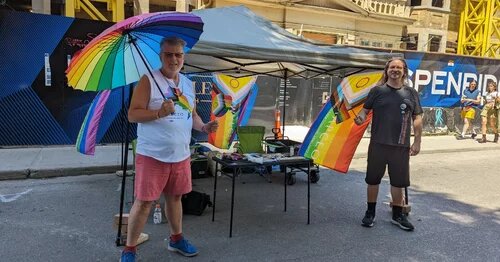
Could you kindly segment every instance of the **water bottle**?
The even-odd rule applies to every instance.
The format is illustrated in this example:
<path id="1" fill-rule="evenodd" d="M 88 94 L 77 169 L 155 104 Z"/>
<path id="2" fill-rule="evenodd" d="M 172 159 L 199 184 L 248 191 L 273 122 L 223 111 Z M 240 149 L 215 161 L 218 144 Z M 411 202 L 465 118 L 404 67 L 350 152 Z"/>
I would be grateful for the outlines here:
<path id="1" fill-rule="evenodd" d="M 161 207 L 159 203 L 157 203 L 154 210 L 153 215 L 153 220 L 154 224 L 161 224 L 162 220 L 162 214 Z"/>

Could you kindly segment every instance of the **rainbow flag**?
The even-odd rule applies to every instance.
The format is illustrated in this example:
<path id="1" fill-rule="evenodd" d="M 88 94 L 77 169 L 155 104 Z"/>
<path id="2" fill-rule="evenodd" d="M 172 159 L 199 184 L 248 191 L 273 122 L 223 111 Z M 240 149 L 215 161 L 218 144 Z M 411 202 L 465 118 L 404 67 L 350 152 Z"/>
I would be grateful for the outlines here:
<path id="1" fill-rule="evenodd" d="M 212 114 L 216 116 L 217 117 L 221 117 L 225 115 L 229 107 L 227 107 L 226 103 L 225 105 L 224 96 L 222 93 L 218 93 L 213 91 L 211 92 L 212 100 Z"/>
<path id="2" fill-rule="evenodd" d="M 336 117 L 336 123 L 340 123 L 344 121 L 345 120 L 350 118 L 343 95 L 342 90 L 339 85 L 338 87 L 333 89 L 330 98 L 330 103 L 332 107 L 332 109 Z"/>
<path id="3" fill-rule="evenodd" d="M 105 90 L 99 92 L 94 99 L 91 104 L 84 120 L 77 138 L 76 147 L 78 152 L 88 155 L 94 155 L 95 152 L 96 138 L 97 133 L 103 110 L 112 90 Z"/>
<path id="4" fill-rule="evenodd" d="M 234 112 L 226 107 L 223 101 L 220 101 L 221 97 L 224 98 L 222 93 L 217 94 L 213 89 L 212 91 L 212 112 L 210 118 L 211 122 L 212 121 L 217 119 L 219 126 L 216 132 L 209 134 L 208 139 L 209 143 L 219 148 L 228 149 L 232 141 L 232 130 L 236 130 L 238 119 L 238 112 Z"/>
<path id="5" fill-rule="evenodd" d="M 350 118 L 350 115 L 346 106 L 346 103 L 343 101 L 342 101 L 337 111 L 336 112 L 334 111 L 336 114 L 336 123 L 340 123 Z"/>
<path id="6" fill-rule="evenodd" d="M 182 96 L 179 96 L 177 101 L 174 102 L 174 103 L 179 105 L 182 108 L 186 110 L 190 113 L 192 113 L 193 108 L 192 108 L 187 99 L 184 95 L 180 95 Z"/>
<path id="7" fill-rule="evenodd" d="M 346 104 L 347 109 L 350 109 L 362 103 L 368 94 L 369 90 L 376 85 L 383 75 L 383 71 L 373 71 L 371 72 L 354 74 L 343 79 L 337 88 L 341 88 L 342 96 Z"/>
<path id="8" fill-rule="evenodd" d="M 299 155 L 313 160 L 315 164 L 321 165 L 343 173 L 347 173 L 351 161 L 357 147 L 371 119 L 371 114 L 369 114 L 367 120 L 364 124 L 359 126 L 354 123 L 354 117 L 350 117 L 343 122 L 337 123 L 335 114 L 332 109 L 332 104 L 328 101 L 324 106 L 316 119 L 313 123 L 300 148 Z M 349 111 L 348 114 L 358 114 L 363 105 L 361 104 Z"/>
<path id="9" fill-rule="evenodd" d="M 213 77 L 216 84 L 212 89 L 211 93 L 212 99 L 212 110 L 210 120 L 218 120 L 219 126 L 216 132 L 209 134 L 208 139 L 209 143 L 221 149 L 228 149 L 233 141 L 236 134 L 236 127 L 245 124 L 244 122 L 249 118 L 258 90 L 255 84 L 256 77 L 233 78 L 222 74 L 218 74 Z"/>
<path id="10" fill-rule="evenodd" d="M 168 98 L 173 99 L 174 103 L 179 105 L 182 108 L 186 110 L 190 113 L 192 113 L 193 108 L 192 108 L 187 99 L 184 95 L 179 88 L 175 87 L 175 83 L 171 80 L 170 79 L 166 79 L 167 83 L 169 86 L 168 90 L 167 88 L 167 93 L 165 96 Z M 173 93 L 168 91 L 169 89 L 174 92 Z"/>
<path id="11" fill-rule="evenodd" d="M 241 104 L 248 94 L 253 87 L 257 78 L 256 76 L 236 78 L 227 75 L 221 74 L 214 74 L 214 80 L 216 84 L 216 87 L 220 92 L 229 97 L 231 97 L 233 106 Z"/>

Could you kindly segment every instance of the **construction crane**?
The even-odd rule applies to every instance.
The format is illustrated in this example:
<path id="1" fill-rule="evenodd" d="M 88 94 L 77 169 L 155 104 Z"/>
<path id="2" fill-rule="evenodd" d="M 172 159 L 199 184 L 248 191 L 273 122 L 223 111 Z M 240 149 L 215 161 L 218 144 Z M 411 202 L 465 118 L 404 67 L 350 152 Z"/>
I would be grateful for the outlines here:
<path id="1" fill-rule="evenodd" d="M 110 21 L 110 19 L 98 9 L 95 5 L 97 3 L 105 3 L 107 11 L 111 12 L 111 21 L 116 22 L 120 21 L 124 19 L 124 6 L 125 0 L 66 0 L 65 7 L 65 15 L 69 17 L 75 17 L 76 12 L 84 11 L 91 19 L 95 20 L 106 21 Z"/>
<path id="2" fill-rule="evenodd" d="M 500 0 L 465 0 L 465 7 L 461 14 L 458 42 L 458 54 L 497 58 L 500 58 Z"/>

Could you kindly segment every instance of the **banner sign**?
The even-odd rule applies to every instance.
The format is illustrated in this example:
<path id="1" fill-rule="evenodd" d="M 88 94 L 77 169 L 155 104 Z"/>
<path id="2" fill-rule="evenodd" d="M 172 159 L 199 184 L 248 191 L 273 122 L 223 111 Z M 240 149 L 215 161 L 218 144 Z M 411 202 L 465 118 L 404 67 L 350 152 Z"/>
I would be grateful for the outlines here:
<path id="1" fill-rule="evenodd" d="M 500 76 L 500 60 L 496 59 L 478 58 L 455 55 L 432 53 L 404 52 L 409 69 L 409 84 L 419 92 L 422 106 L 427 107 L 456 107 L 460 106 L 460 100 L 463 90 L 468 87 L 470 82 L 475 79 L 478 83 L 478 87 L 482 94 L 486 92 L 485 88 L 490 81 L 497 83 Z"/>

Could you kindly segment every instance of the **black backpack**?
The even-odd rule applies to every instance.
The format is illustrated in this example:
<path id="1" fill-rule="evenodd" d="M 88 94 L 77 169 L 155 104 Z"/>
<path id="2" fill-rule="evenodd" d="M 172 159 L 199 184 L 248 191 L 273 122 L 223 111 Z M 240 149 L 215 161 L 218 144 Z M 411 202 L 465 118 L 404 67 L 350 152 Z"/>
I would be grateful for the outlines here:
<path id="1" fill-rule="evenodd" d="M 185 214 L 189 214 L 201 216 L 207 206 L 212 207 L 212 203 L 210 200 L 210 195 L 200 192 L 195 191 L 191 191 L 191 192 L 182 196 L 182 201 L 183 213 Z"/>

